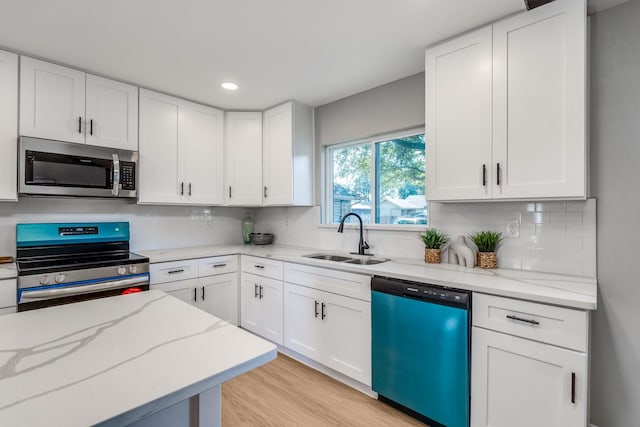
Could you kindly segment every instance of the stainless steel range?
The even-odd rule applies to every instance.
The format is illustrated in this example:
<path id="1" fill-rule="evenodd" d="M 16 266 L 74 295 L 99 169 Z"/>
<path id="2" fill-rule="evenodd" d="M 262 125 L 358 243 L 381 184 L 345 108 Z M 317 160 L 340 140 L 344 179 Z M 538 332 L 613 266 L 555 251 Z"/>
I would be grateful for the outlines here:
<path id="1" fill-rule="evenodd" d="M 129 251 L 129 222 L 103 222 L 101 223 L 55 223 L 17 224 L 16 229 L 18 280 L 17 299 L 18 311 L 23 311 L 140 291 L 149 290 L 149 259 L 133 253 Z"/>

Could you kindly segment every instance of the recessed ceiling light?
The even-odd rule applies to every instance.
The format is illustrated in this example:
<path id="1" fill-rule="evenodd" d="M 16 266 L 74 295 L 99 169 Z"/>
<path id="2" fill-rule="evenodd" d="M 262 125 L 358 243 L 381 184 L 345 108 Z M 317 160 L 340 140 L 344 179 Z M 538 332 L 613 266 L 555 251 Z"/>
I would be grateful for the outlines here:
<path id="1" fill-rule="evenodd" d="M 227 90 L 236 90 L 238 89 L 238 85 L 234 83 L 230 82 L 223 82 L 221 85 L 221 87 Z"/>

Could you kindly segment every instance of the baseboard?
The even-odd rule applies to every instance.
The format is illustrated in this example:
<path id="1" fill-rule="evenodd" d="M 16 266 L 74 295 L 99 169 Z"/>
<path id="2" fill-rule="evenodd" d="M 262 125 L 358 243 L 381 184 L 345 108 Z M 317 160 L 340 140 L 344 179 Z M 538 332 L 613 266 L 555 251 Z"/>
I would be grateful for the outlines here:
<path id="1" fill-rule="evenodd" d="M 278 345 L 277 351 L 285 355 L 294 359 L 299 362 L 328 376 L 364 394 L 377 399 L 378 394 L 375 392 L 368 386 L 347 376 L 298 353 L 285 347 Z"/>

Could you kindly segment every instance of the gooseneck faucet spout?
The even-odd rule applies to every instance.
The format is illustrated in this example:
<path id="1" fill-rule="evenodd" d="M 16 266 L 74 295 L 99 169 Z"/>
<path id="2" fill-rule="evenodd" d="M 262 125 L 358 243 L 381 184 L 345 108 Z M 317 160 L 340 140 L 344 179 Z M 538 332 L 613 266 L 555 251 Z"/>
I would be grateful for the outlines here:
<path id="1" fill-rule="evenodd" d="M 344 225 L 346 219 L 350 216 L 354 216 L 358 219 L 359 223 L 359 234 L 358 255 L 365 255 L 365 250 L 370 248 L 366 241 L 364 241 L 363 234 L 363 222 L 361 216 L 353 212 L 349 212 L 343 216 L 340 223 L 337 231 L 340 233 L 343 233 Z"/>

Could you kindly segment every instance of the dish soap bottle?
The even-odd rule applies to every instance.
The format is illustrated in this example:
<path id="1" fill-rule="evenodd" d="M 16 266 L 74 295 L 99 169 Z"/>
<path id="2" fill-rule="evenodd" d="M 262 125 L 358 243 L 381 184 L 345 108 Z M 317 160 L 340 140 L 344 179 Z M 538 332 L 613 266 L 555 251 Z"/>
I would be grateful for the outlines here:
<path id="1" fill-rule="evenodd" d="M 251 233 L 254 233 L 255 229 L 255 225 L 253 219 L 248 212 L 241 223 L 242 238 L 244 243 L 247 244 L 251 243 L 250 236 Z"/>

